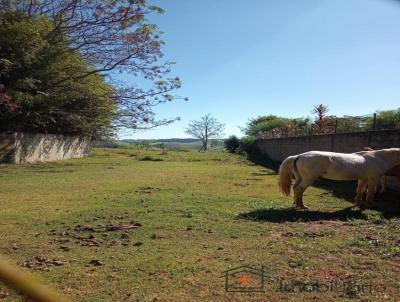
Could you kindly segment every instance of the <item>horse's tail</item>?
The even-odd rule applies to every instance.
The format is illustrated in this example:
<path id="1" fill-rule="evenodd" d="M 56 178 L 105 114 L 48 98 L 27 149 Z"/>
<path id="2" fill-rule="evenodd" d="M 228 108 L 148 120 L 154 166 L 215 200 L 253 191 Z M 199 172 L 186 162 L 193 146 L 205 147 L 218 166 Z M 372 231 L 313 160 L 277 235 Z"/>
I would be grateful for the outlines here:
<path id="1" fill-rule="evenodd" d="M 295 169 L 296 171 L 295 162 L 297 160 L 297 156 L 290 156 L 284 160 L 279 169 L 279 186 L 281 191 L 284 195 L 288 196 L 290 195 L 290 191 L 292 180 L 292 175 Z"/>

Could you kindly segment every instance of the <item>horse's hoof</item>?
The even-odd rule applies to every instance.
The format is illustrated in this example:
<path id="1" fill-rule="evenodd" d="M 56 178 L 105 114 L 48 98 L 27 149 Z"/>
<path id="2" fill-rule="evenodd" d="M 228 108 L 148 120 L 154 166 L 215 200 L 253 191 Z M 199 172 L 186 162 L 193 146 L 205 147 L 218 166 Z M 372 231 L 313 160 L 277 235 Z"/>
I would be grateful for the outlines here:
<path id="1" fill-rule="evenodd" d="M 366 207 L 365 202 L 364 200 L 356 200 L 355 203 L 355 205 L 361 208 L 365 208 Z"/>
<path id="2" fill-rule="evenodd" d="M 365 204 L 361 204 L 357 206 L 361 209 L 359 210 L 363 210 L 362 211 L 368 208 Z"/>
<path id="3" fill-rule="evenodd" d="M 297 206 L 293 207 L 297 210 L 307 210 L 310 208 L 304 205 L 299 206 L 295 205 Z"/>

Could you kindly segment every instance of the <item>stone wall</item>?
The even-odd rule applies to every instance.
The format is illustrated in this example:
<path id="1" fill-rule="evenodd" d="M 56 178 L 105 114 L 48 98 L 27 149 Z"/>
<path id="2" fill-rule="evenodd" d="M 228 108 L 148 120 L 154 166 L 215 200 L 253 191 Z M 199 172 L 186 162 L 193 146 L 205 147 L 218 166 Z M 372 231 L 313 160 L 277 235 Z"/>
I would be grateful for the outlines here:
<path id="1" fill-rule="evenodd" d="M 72 158 L 82 157 L 90 155 L 91 149 L 91 142 L 89 138 L 85 137 L 71 136 L 48 134 L 20 133 L 0 133 L 0 163 L 11 163 L 16 164 L 42 162 L 54 161 Z"/>

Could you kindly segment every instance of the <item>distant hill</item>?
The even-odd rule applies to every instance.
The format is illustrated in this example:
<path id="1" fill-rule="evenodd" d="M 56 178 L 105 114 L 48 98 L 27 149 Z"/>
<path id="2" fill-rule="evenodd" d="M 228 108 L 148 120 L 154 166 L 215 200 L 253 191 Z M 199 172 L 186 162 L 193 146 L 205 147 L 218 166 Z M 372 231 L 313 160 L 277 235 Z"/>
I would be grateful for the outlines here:
<path id="1" fill-rule="evenodd" d="M 187 143 L 191 143 L 200 141 L 198 139 L 190 138 L 170 138 L 168 139 L 128 139 L 120 140 L 120 141 L 128 143 L 139 143 L 145 141 L 152 143 L 172 142 Z"/>
<path id="2" fill-rule="evenodd" d="M 197 139 L 191 138 L 172 138 L 168 139 L 124 139 L 117 142 L 123 145 L 136 144 L 140 144 L 144 142 L 148 142 L 151 146 L 158 147 L 162 144 L 166 148 L 176 150 L 199 150 L 201 147 L 201 141 Z M 223 139 L 211 139 L 210 144 L 215 141 L 217 142 L 215 149 L 221 149 L 223 145 Z"/>

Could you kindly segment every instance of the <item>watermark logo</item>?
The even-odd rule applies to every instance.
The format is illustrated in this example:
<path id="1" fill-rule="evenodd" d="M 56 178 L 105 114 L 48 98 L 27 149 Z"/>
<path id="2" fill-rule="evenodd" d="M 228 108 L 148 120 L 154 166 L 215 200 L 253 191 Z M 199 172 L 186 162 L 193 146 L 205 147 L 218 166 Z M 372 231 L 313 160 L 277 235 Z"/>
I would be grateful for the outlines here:
<path id="1" fill-rule="evenodd" d="M 383 295 L 391 289 L 400 290 L 399 285 L 395 284 L 378 283 L 373 281 L 359 279 L 347 280 L 340 279 L 328 280 L 300 280 L 279 278 L 275 279 L 269 276 L 268 281 L 269 286 L 268 291 L 274 291 L 283 294 L 293 294 L 307 292 L 311 292 L 323 294 L 329 294 L 345 296 L 352 298 L 368 295 Z M 245 265 L 224 271 L 223 277 L 225 278 L 225 292 L 266 292 L 267 288 L 267 278 L 265 266 L 256 267 Z"/>
<path id="2" fill-rule="evenodd" d="M 265 267 L 263 266 L 257 268 L 245 265 L 227 270 L 224 272 L 225 280 L 225 290 L 228 292 L 265 292 Z"/>

